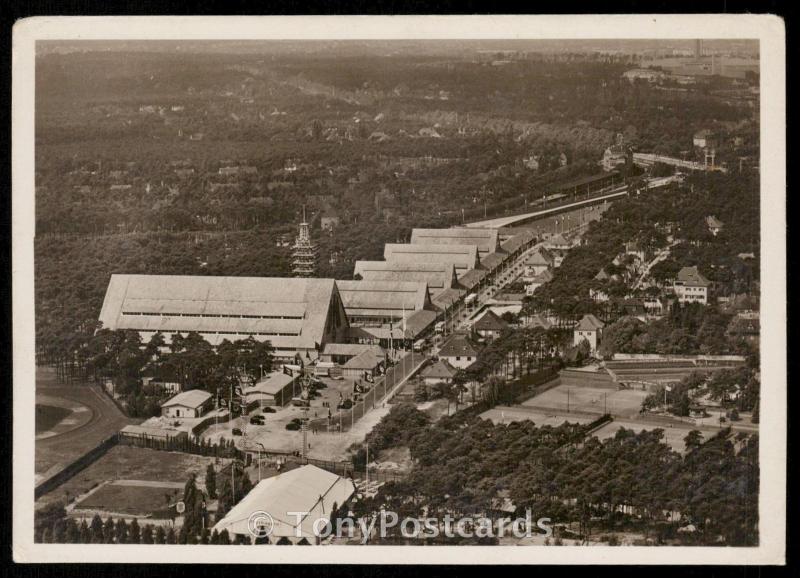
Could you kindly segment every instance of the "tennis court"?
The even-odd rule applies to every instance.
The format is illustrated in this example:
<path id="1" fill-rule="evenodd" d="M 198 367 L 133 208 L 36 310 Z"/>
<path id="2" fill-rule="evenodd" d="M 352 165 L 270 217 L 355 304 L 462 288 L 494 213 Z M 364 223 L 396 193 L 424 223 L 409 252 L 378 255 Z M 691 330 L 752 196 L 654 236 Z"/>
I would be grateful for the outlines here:
<path id="1" fill-rule="evenodd" d="M 648 395 L 647 391 L 628 389 L 619 390 L 610 388 L 583 386 L 558 385 L 526 401 L 522 405 L 526 407 L 560 413 L 581 412 L 600 415 L 608 413 L 614 416 L 625 417 L 633 417 L 639 413 L 642 402 Z"/>

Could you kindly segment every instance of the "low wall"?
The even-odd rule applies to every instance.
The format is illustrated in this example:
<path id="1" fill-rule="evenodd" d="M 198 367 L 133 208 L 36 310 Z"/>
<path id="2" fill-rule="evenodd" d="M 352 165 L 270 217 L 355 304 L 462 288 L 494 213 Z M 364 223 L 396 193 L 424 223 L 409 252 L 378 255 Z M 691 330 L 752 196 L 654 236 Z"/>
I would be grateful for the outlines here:
<path id="1" fill-rule="evenodd" d="M 39 483 L 35 488 L 34 493 L 35 499 L 37 499 L 53 490 L 99 459 L 108 452 L 108 450 L 117 445 L 119 441 L 119 434 L 114 434 L 101 442 L 95 447 L 66 466 L 61 470 L 45 480 Z"/>
<path id="2" fill-rule="evenodd" d="M 567 369 L 561 369 L 560 374 L 561 382 L 568 385 L 595 387 L 606 387 L 616 389 L 617 386 L 609 374 L 605 370 L 597 372 L 582 371 Z"/>

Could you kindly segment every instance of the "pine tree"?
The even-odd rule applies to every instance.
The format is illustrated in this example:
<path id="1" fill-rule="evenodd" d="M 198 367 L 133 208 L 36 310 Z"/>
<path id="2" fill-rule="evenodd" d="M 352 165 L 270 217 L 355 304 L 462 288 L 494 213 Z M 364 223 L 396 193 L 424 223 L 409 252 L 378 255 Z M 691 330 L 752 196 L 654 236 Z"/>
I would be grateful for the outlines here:
<path id="1" fill-rule="evenodd" d="M 52 539 L 53 543 L 66 543 L 66 523 L 64 519 L 54 521 L 56 522 L 53 524 L 52 535 Z"/>
<path id="2" fill-rule="evenodd" d="M 126 519 L 121 518 L 116 522 L 115 533 L 116 543 L 121 544 L 128 544 L 129 532 L 128 525 Z"/>
<path id="3" fill-rule="evenodd" d="M 208 494 L 211 499 L 215 499 L 217 497 L 216 492 L 216 473 L 212 463 L 209 463 L 207 467 L 205 481 L 206 490 Z"/>
<path id="4" fill-rule="evenodd" d="M 77 523 L 74 518 L 67 518 L 66 522 L 65 537 L 65 542 L 71 544 L 80 543 L 80 531 Z"/>
<path id="5" fill-rule="evenodd" d="M 214 529 L 211 534 L 208 543 L 214 545 L 218 545 L 219 543 L 219 535 L 218 530 Z"/>
<path id="6" fill-rule="evenodd" d="M 104 531 L 103 533 L 104 526 L 103 522 L 99 515 L 95 514 L 96 515 L 92 518 L 90 530 L 91 534 L 91 543 L 99 544 L 104 542 Z"/>
<path id="7" fill-rule="evenodd" d="M 109 544 L 113 543 L 116 533 L 116 525 L 115 521 L 113 517 L 109 517 L 103 526 L 103 543 Z"/>
<path id="8" fill-rule="evenodd" d="M 218 539 L 218 543 L 226 545 L 230 544 L 230 540 L 229 535 L 227 529 L 223 529 L 219 534 Z"/>
<path id="9" fill-rule="evenodd" d="M 144 527 L 141 533 L 141 544 L 154 544 L 154 537 L 153 532 L 152 525 L 148 524 L 144 526 Z"/>
<path id="10" fill-rule="evenodd" d="M 176 544 L 177 542 L 177 537 L 175 532 L 174 527 L 170 527 L 170 528 L 166 535 L 166 543 L 169 544 Z"/>
<path id="11" fill-rule="evenodd" d="M 129 529 L 129 543 L 135 544 L 139 544 L 141 536 L 140 535 L 140 528 L 138 522 L 135 517 L 131 522 Z"/>
<path id="12" fill-rule="evenodd" d="M 164 544 L 166 541 L 166 534 L 163 526 L 159 525 L 156 529 L 155 536 L 155 544 Z"/>
<path id="13" fill-rule="evenodd" d="M 209 528 L 204 527 L 201 532 L 200 537 L 199 543 L 204 545 L 209 544 L 210 535 L 208 529 Z"/>
<path id="14" fill-rule="evenodd" d="M 82 520 L 79 529 L 79 543 L 86 544 L 92 543 L 92 534 L 86 521 L 87 520 Z"/>

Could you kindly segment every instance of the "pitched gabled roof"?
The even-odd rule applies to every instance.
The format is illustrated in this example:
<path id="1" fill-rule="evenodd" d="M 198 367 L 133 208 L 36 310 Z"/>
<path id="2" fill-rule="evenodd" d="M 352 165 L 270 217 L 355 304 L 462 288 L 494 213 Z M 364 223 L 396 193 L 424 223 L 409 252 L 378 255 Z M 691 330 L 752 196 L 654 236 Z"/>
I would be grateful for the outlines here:
<path id="1" fill-rule="evenodd" d="M 692 286 L 706 287 L 710 285 L 710 281 L 700 274 L 697 266 L 693 266 L 691 267 L 685 267 L 680 270 L 677 276 L 677 280 L 681 282 L 685 285 Z"/>
<path id="2" fill-rule="evenodd" d="M 455 288 L 451 288 L 443 291 L 431 300 L 435 306 L 440 309 L 449 308 L 463 296 L 467 292 L 464 290 Z"/>
<path id="3" fill-rule="evenodd" d="M 480 261 L 480 265 L 484 270 L 491 271 L 495 269 L 505 261 L 509 256 L 508 254 L 499 252 L 493 252 L 485 255 Z"/>
<path id="4" fill-rule="evenodd" d="M 465 272 L 459 279 L 459 284 L 469 291 L 476 287 L 483 278 L 487 275 L 487 271 L 482 269 L 472 269 Z"/>
<path id="5" fill-rule="evenodd" d="M 444 360 L 441 359 L 428 366 L 420 373 L 423 378 L 442 379 L 450 379 L 456 374 L 457 370 Z"/>
<path id="6" fill-rule="evenodd" d="M 408 316 L 416 310 L 424 309 L 430 301 L 426 283 L 419 282 L 363 281 L 336 281 L 343 305 L 348 316 L 401 316 L 404 310 Z"/>
<path id="7" fill-rule="evenodd" d="M 477 356 L 477 350 L 469 340 L 467 336 L 463 334 L 455 334 L 444 343 L 439 351 L 438 355 L 440 358 L 444 357 Z"/>
<path id="8" fill-rule="evenodd" d="M 321 518 L 329 518 L 334 504 L 341 507 L 355 492 L 355 485 L 351 480 L 344 478 L 313 465 L 305 465 L 261 481 L 221 520 L 212 528 L 218 532 L 225 530 L 233 534 L 252 536 L 252 528 L 253 512 L 267 512 L 273 521 L 270 538 L 287 537 L 294 537 L 297 532 L 311 540 L 315 539 L 315 529 L 316 521 Z M 286 512 L 307 512 L 298 523 L 296 517 Z"/>
<path id="9" fill-rule="evenodd" d="M 252 387 L 245 389 L 244 392 L 246 395 L 252 393 L 263 393 L 273 395 L 278 393 L 294 381 L 295 377 L 282 371 L 274 371 L 259 381 Z"/>
<path id="10" fill-rule="evenodd" d="M 551 237 L 547 240 L 547 244 L 561 246 L 568 246 L 571 244 L 563 236 L 563 235 L 559 233 Z"/>
<path id="11" fill-rule="evenodd" d="M 528 257 L 525 262 L 526 265 L 540 265 L 551 266 L 553 262 L 553 258 L 547 250 L 541 247 Z"/>
<path id="12" fill-rule="evenodd" d="M 535 239 L 536 235 L 533 231 L 528 230 L 513 236 L 505 242 L 501 244 L 501 249 L 506 252 L 512 253 L 525 244 Z"/>
<path id="13" fill-rule="evenodd" d="M 554 277 L 553 273 L 549 270 L 545 270 L 540 273 L 531 280 L 536 283 L 544 284 L 550 282 Z"/>
<path id="14" fill-rule="evenodd" d="M 476 245 L 465 245 L 417 244 L 407 244 L 387 243 L 384 250 L 384 258 L 388 261 L 398 263 L 450 263 L 460 269 L 472 269 L 478 265 L 478 251 Z"/>
<path id="15" fill-rule="evenodd" d="M 137 275 L 115 274 L 111 276 L 99 318 L 105 328 L 162 332 L 167 340 L 175 332 L 197 331 L 214 346 L 224 339 L 235 340 L 250 335 L 259 340 L 269 340 L 275 348 L 311 349 L 323 341 L 329 310 L 334 303 L 338 303 L 338 293 L 334 279 L 300 278 L 272 278 L 170 275 Z"/>
<path id="16" fill-rule="evenodd" d="M 706 217 L 706 223 L 709 228 L 721 228 L 723 225 L 723 223 L 713 215 L 711 216 Z"/>
<path id="17" fill-rule="evenodd" d="M 361 260 L 356 262 L 354 270 L 354 275 L 358 274 L 366 281 L 417 282 L 426 282 L 432 297 L 445 289 L 455 286 L 456 282 L 455 270 L 452 263 L 399 263 L 384 261 L 365 261 Z"/>
<path id="18" fill-rule="evenodd" d="M 492 310 L 487 310 L 487 312 L 474 323 L 473 328 L 477 331 L 501 331 L 507 328 L 508 324 L 502 319 Z"/>
<path id="19" fill-rule="evenodd" d="M 346 369 L 351 369 L 372 370 L 385 361 L 385 357 L 382 355 L 378 355 L 372 350 L 368 349 L 347 361 L 342 367 Z"/>
<path id="20" fill-rule="evenodd" d="M 601 281 L 606 280 L 610 277 L 608 275 L 605 271 L 605 269 L 601 269 L 594 278 L 596 280 Z"/>
<path id="21" fill-rule="evenodd" d="M 574 329 L 578 331 L 595 331 L 604 327 L 604 323 L 592 314 L 586 314 L 575 327 Z"/>
<path id="22" fill-rule="evenodd" d="M 547 318 L 540 314 L 535 314 L 529 318 L 528 325 L 534 327 L 540 327 L 546 330 L 552 328 L 554 324 L 547 319 Z"/>
<path id="23" fill-rule="evenodd" d="M 416 228 L 412 230 L 411 244 L 434 244 L 457 245 L 476 245 L 480 254 L 495 252 L 498 248 L 498 228 L 478 228 L 454 227 L 443 229 Z"/>
<path id="24" fill-rule="evenodd" d="M 198 389 L 185 391 L 178 394 L 162 404 L 162 407 L 183 406 L 196 409 L 208 401 L 213 396 L 210 392 Z"/>

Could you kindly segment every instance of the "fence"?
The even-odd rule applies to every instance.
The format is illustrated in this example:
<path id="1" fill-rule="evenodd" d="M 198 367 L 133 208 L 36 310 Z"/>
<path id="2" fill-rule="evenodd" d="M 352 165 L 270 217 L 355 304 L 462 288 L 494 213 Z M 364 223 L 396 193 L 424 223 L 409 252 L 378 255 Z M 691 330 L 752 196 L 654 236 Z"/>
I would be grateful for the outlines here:
<path id="1" fill-rule="evenodd" d="M 174 451 L 188 453 L 197 455 L 224 458 L 234 458 L 245 461 L 249 460 L 249 454 L 232 445 L 214 444 L 203 443 L 187 437 L 177 438 L 166 438 L 143 435 L 131 436 L 119 435 L 119 444 L 164 451 Z"/>
<path id="2" fill-rule="evenodd" d="M 338 411 L 329 418 L 320 418 L 309 421 L 308 428 L 313 429 L 336 431 L 349 431 L 359 419 L 363 417 L 368 410 L 373 408 L 387 399 L 394 393 L 394 389 L 414 374 L 425 361 L 426 359 L 422 354 L 412 361 L 413 355 L 407 354 L 395 365 L 389 368 L 384 375 L 375 382 L 370 390 L 361 396 L 363 397 L 349 409 Z"/>
<path id="3" fill-rule="evenodd" d="M 53 490 L 99 459 L 108 452 L 108 450 L 118 444 L 119 440 L 118 434 L 114 434 L 101 442 L 95 447 L 66 466 L 61 470 L 49 478 L 43 481 L 36 486 L 34 492 L 35 499 L 37 499 Z"/>

